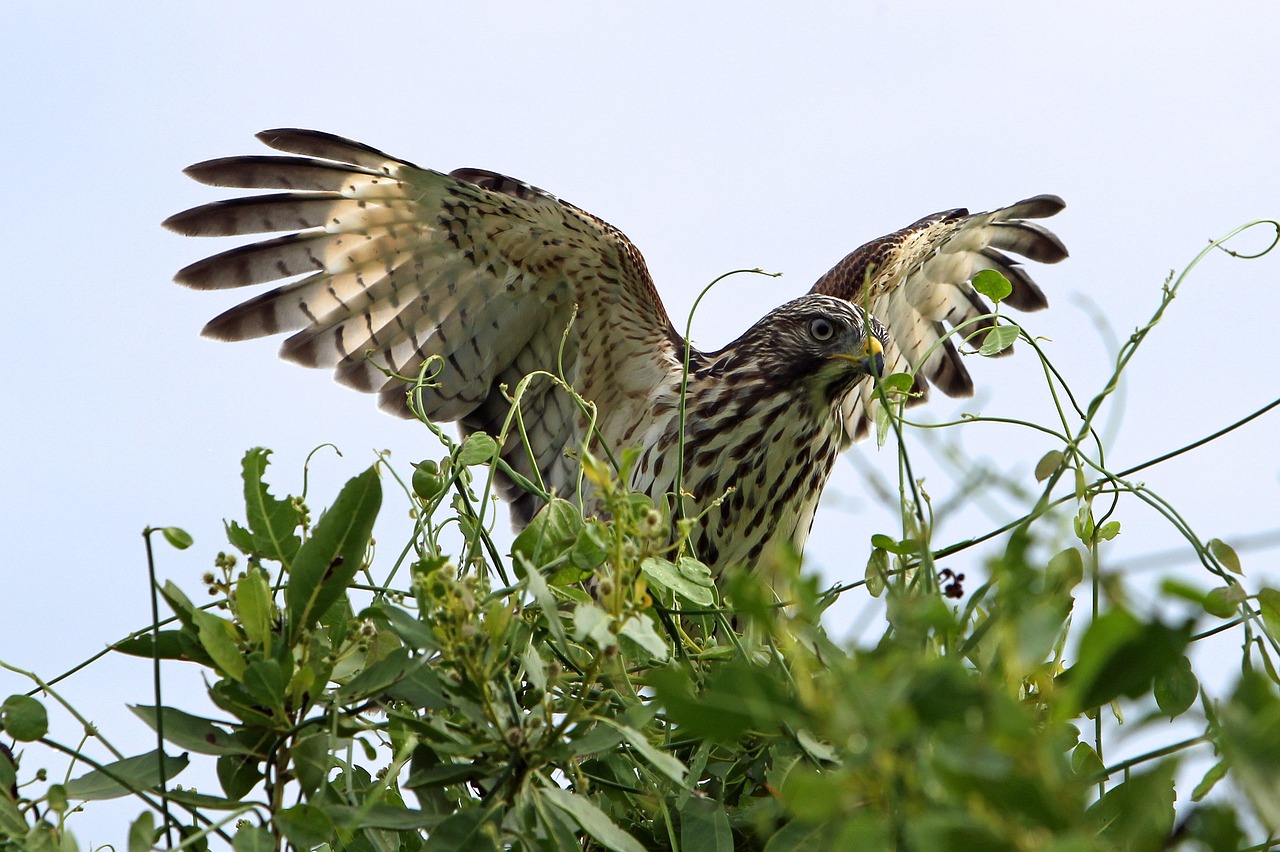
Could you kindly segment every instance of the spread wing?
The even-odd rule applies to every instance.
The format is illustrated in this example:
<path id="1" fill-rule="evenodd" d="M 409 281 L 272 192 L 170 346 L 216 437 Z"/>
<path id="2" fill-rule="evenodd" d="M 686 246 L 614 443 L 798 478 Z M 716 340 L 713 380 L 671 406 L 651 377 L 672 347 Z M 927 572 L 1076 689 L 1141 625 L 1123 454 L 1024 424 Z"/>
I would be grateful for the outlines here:
<path id="1" fill-rule="evenodd" d="M 948 328 L 964 327 L 960 335 L 979 344 L 993 321 L 976 319 L 991 312 L 991 306 L 972 288 L 971 279 L 977 272 L 992 268 L 1010 280 L 1013 290 L 1003 303 L 1026 312 L 1047 307 L 1046 296 L 1008 252 L 1043 263 L 1055 263 L 1067 257 L 1067 251 L 1059 239 L 1040 224 L 1026 220 L 1051 217 L 1066 206 L 1058 196 L 1040 195 L 997 210 L 973 215 L 961 208 L 930 215 L 903 229 L 867 243 L 848 255 L 814 285 L 811 292 L 837 296 L 865 306 L 890 329 L 890 343 L 885 352 L 886 373 L 914 370 L 916 404 L 924 400 L 931 382 L 949 396 L 962 397 L 973 394 L 973 383 Z M 872 389 L 865 388 L 846 410 L 848 435 L 855 440 L 866 437 L 871 423 Z"/>
<path id="2" fill-rule="evenodd" d="M 623 399 L 645 398 L 674 369 L 678 376 L 681 341 L 661 304 L 641 254 L 621 232 L 601 220 L 534 187 L 489 171 L 465 169 L 446 174 L 422 168 L 347 139 L 315 131 L 286 129 L 257 134 L 266 145 L 293 156 L 241 156 L 202 162 L 185 170 L 195 180 L 217 186 L 285 191 L 205 204 L 169 218 L 165 227 L 192 236 L 223 236 L 292 231 L 286 235 L 232 249 L 182 269 L 175 280 L 196 289 L 225 289 L 292 279 L 234 307 L 207 323 L 206 336 L 235 341 L 289 331 L 281 357 L 307 366 L 332 368 L 339 383 L 377 394 L 382 408 L 410 417 L 405 394 L 411 383 L 385 374 L 379 367 L 413 378 L 430 355 L 444 358 L 438 387 L 423 389 L 423 407 L 430 418 L 497 435 L 510 407 L 499 386 L 511 389 L 531 371 L 563 371 L 570 384 L 603 408 Z M 564 454 L 582 445 L 583 424 L 573 400 L 546 380 L 534 383 L 523 401 L 533 459 L 514 436 L 503 457 L 522 475 L 563 492 L 574 484 L 576 467 Z M 510 493 L 515 518 L 525 521 L 538 507 L 532 494 Z M 565 337 L 576 304 L 573 330 Z"/>

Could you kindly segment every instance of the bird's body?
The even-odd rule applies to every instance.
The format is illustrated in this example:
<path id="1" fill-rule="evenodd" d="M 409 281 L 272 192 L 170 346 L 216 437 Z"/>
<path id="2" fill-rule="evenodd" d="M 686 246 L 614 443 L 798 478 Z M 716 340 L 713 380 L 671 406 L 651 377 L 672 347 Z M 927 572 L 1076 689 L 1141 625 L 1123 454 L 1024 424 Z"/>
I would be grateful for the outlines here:
<path id="1" fill-rule="evenodd" d="M 521 401 L 526 439 L 513 432 L 502 448 L 503 459 L 520 475 L 553 493 L 572 495 L 578 482 L 578 452 L 598 441 L 611 451 L 640 447 L 629 485 L 657 499 L 675 489 L 684 342 L 668 318 L 640 253 L 622 233 L 598 218 L 541 190 L 493 172 L 467 168 L 446 174 L 424 169 L 355 142 L 313 131 L 281 130 L 258 134 L 266 144 L 296 156 L 236 157 L 196 164 L 187 173 L 206 184 L 287 191 L 204 205 L 169 218 L 165 225 L 188 235 L 214 236 L 285 231 L 297 232 L 224 252 L 181 270 L 176 280 L 199 289 L 221 289 L 302 276 L 229 310 L 209 323 L 204 333 L 228 341 L 290 331 L 282 356 L 305 365 L 333 368 L 339 382 L 379 394 L 382 407 L 407 417 L 406 383 L 432 355 L 443 359 L 435 385 L 420 389 L 421 409 L 434 421 L 458 421 L 464 430 L 498 434 L 511 409 L 507 393 L 535 370 L 560 375 L 599 411 L 595 435 L 574 399 L 550 381 L 533 382 Z M 873 403 L 869 375 L 881 361 L 890 372 L 914 369 L 919 400 L 931 381 L 951 396 L 971 393 L 972 384 L 943 323 L 981 331 L 988 308 L 968 282 L 976 270 L 1004 271 L 1015 288 L 1007 303 L 1027 310 L 1044 306 L 1044 296 L 1001 248 L 1051 263 L 1067 255 L 1055 236 L 1024 219 L 1053 215 L 1063 204 L 1049 195 L 987 214 L 947 211 L 861 247 L 820 280 L 811 293 L 774 310 L 727 347 L 707 354 L 692 348 L 686 397 L 684 490 L 694 495 L 694 551 L 713 568 L 754 561 L 773 540 L 803 545 L 823 486 L 839 451 L 866 432 Z M 529 521 L 541 499 L 501 479 L 517 525 Z"/>

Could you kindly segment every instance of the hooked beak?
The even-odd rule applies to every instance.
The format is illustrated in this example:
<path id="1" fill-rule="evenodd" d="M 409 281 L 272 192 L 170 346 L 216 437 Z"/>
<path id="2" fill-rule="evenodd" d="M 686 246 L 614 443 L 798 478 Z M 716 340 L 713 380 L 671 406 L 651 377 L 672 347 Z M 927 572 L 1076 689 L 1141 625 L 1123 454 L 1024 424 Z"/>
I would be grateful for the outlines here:
<path id="1" fill-rule="evenodd" d="M 857 364 L 868 374 L 878 377 L 882 377 L 884 368 L 883 348 L 879 340 L 869 333 L 864 343 L 862 352 L 858 354 L 846 353 L 838 353 L 828 356 L 829 358 L 849 361 Z"/>

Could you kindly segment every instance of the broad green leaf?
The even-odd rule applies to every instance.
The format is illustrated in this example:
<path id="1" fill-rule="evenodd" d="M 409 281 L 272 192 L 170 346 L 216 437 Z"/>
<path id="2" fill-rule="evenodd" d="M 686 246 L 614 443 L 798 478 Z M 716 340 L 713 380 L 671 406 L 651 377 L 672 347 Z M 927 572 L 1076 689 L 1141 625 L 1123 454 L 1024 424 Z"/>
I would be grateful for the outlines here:
<path id="1" fill-rule="evenodd" d="M 1119 521 L 1109 521 L 1097 529 L 1096 533 L 1097 539 L 1109 541 L 1115 538 L 1119 533 L 1121 529 L 1121 525 Z"/>
<path id="2" fill-rule="evenodd" d="M 300 804 L 282 810 L 276 813 L 274 823 L 294 847 L 301 849 L 311 849 L 322 844 L 331 842 L 334 838 L 335 828 L 331 819 L 322 808 L 309 804 Z"/>
<path id="3" fill-rule="evenodd" d="M 416 650 L 438 650 L 438 643 L 430 627 L 412 614 L 404 610 L 386 603 L 377 603 L 361 611 L 361 618 L 372 618 L 385 620 L 397 637 L 408 646 Z"/>
<path id="4" fill-rule="evenodd" d="M 677 784 L 685 785 L 687 770 L 683 763 L 672 755 L 656 747 L 639 731 L 608 719 L 601 719 L 603 723 L 616 729 L 641 757 L 654 769 Z"/>
<path id="5" fill-rule="evenodd" d="M 884 591 L 890 566 L 887 550 L 878 547 L 873 549 L 868 561 L 864 575 L 866 588 L 871 597 L 878 598 Z"/>
<path id="6" fill-rule="evenodd" d="M 303 794 L 309 798 L 324 782 L 335 761 L 330 757 L 331 745 L 341 747 L 341 741 L 335 742 L 327 731 L 323 731 L 298 738 L 293 745 L 294 773 Z"/>
<path id="7" fill-rule="evenodd" d="M 263 777 L 257 760 L 237 755 L 223 755 L 217 761 L 216 772 L 220 785 L 227 797 L 238 801 L 253 790 Z"/>
<path id="8" fill-rule="evenodd" d="M 343 594 L 361 566 L 381 503 L 382 493 L 376 467 L 371 467 L 346 483 L 330 508 L 320 519 L 309 538 L 296 555 L 285 590 L 287 620 L 291 638 L 314 625 Z"/>
<path id="9" fill-rule="evenodd" d="M 72 780 L 66 784 L 67 795 L 71 798 L 81 800 L 105 800 L 132 794 L 136 790 L 151 790 L 160 784 L 159 752 L 154 751 L 111 763 Z M 164 756 L 164 774 L 167 782 L 171 782 L 188 764 L 187 756 L 183 755 L 178 757 Z"/>
<path id="10" fill-rule="evenodd" d="M 155 827 L 154 816 L 150 810 L 142 812 L 139 816 L 130 826 L 128 837 L 128 852 L 151 852 L 158 837 Z"/>
<path id="11" fill-rule="evenodd" d="M 7 735 L 20 742 L 28 742 L 38 740 L 48 733 L 48 718 L 46 709 L 38 700 L 26 695 L 15 694 L 8 696 L 0 706 L 0 724 Z"/>
<path id="12" fill-rule="evenodd" d="M 344 828 L 356 830 L 365 829 L 381 829 L 391 831 L 411 831 L 443 823 L 440 815 L 406 807 L 387 804 L 380 804 L 356 806 L 326 804 L 326 809 L 338 825 Z"/>
<path id="13" fill-rule="evenodd" d="M 681 557 L 678 564 L 661 557 L 647 557 L 641 562 L 640 569 L 652 587 L 671 593 L 699 607 L 705 607 L 713 605 L 715 601 L 713 580 L 709 569 L 699 561 L 686 557 Z"/>
<path id="14" fill-rule="evenodd" d="M 1227 776 L 1230 768 L 1227 761 L 1219 759 L 1205 774 L 1193 790 L 1191 795 L 1192 801 L 1198 802 L 1204 799 L 1217 783 Z"/>
<path id="15" fill-rule="evenodd" d="M 191 633 L 184 630 L 160 630 L 158 635 L 144 634 L 120 641 L 111 647 L 115 651 L 136 657 L 191 661 L 206 665 L 212 662 Z"/>
<path id="16" fill-rule="evenodd" d="M 1171 718 L 1182 714 L 1194 704 L 1199 692 L 1199 683 L 1189 659 L 1184 655 L 1173 665 L 1168 667 L 1157 675 L 1153 684 L 1154 697 L 1161 711 Z"/>
<path id="17" fill-rule="evenodd" d="M 1075 704 L 1065 700 L 1057 708 L 1060 713 L 1088 710 L 1108 703 L 1121 696 L 1137 697 L 1151 688 L 1152 678 L 1177 663 L 1190 638 L 1189 625 L 1178 628 L 1168 627 L 1158 622 L 1144 624 L 1123 610 L 1114 609 L 1102 614 L 1090 624 L 1079 645 L 1076 664 L 1060 676 L 1075 698 Z"/>
<path id="18" fill-rule="evenodd" d="M 556 787 L 543 787 L 540 791 L 541 795 L 574 819 L 583 830 L 603 846 L 616 852 L 644 852 L 644 848 L 636 839 L 619 828 L 609 817 L 587 798 Z"/>
<path id="19" fill-rule="evenodd" d="M 496 440 L 488 434 L 481 432 L 475 432 L 466 438 L 459 452 L 458 462 L 461 466 L 466 467 L 489 462 L 496 456 L 498 448 Z"/>
<path id="20" fill-rule="evenodd" d="M 1080 742 L 1073 748 L 1071 756 L 1071 768 L 1079 776 L 1085 779 L 1092 779 L 1101 777 L 1105 771 L 1105 766 L 1094 748 L 1088 743 Z"/>
<path id="21" fill-rule="evenodd" d="M 544 506 L 514 540 L 512 547 L 513 555 L 522 556 L 532 565 L 540 568 L 546 566 L 568 550 L 575 542 L 584 525 L 581 514 L 566 500 L 555 498 Z M 520 564 L 517 559 L 517 572 Z"/>
<path id="22" fill-rule="evenodd" d="M 196 609 L 190 614 L 196 628 L 198 640 L 203 649 L 226 676 L 238 681 L 243 677 L 246 665 L 245 659 L 237 644 L 239 638 L 234 624 L 207 611 Z"/>
<path id="23" fill-rule="evenodd" d="M 530 563 L 523 555 L 516 553 L 513 560 L 517 573 L 522 575 L 526 586 L 541 611 L 544 622 L 559 645 L 563 648 L 567 639 L 555 599 L 550 590 L 545 579 L 536 565 Z"/>
<path id="24" fill-rule="evenodd" d="M 179 550 L 184 550 L 190 547 L 194 543 L 191 535 L 181 528 L 173 526 L 161 527 L 161 533 L 169 544 Z"/>
<path id="25" fill-rule="evenodd" d="M 1008 279 L 1000 272 L 990 269 L 986 269 L 978 272 L 973 279 L 973 287 L 979 293 L 998 303 L 1007 298 L 1012 292 L 1012 286 Z"/>
<path id="26" fill-rule="evenodd" d="M 1244 590 L 1238 585 L 1233 584 L 1210 590 L 1204 597 L 1204 608 L 1209 614 L 1222 618 L 1231 618 L 1237 613 L 1240 603 L 1244 601 L 1245 595 Z"/>
<path id="27" fill-rule="evenodd" d="M 845 780 L 837 773 L 821 771 L 814 767 L 802 764 L 796 766 L 786 775 L 780 792 L 781 798 L 788 812 L 799 819 L 811 823 L 819 823 L 838 815 L 845 793 L 844 788 Z"/>
<path id="28" fill-rule="evenodd" d="M 1174 821 L 1174 804 L 1175 796 L 1174 779 L 1175 761 L 1165 760 L 1146 773 L 1129 775 L 1124 782 L 1110 788 L 1088 811 L 1103 828 L 1102 836 L 1120 849 L 1147 849 L 1156 850 L 1164 848 Z"/>
<path id="29" fill-rule="evenodd" d="M 1243 574 L 1238 556 L 1232 547 L 1220 539 L 1214 538 L 1208 541 L 1208 548 L 1212 554 L 1225 569 L 1239 575 Z"/>
<path id="30" fill-rule="evenodd" d="M 1280 591 L 1265 587 L 1260 589 L 1257 595 L 1262 621 L 1271 637 L 1276 640 L 1280 640 Z"/>
<path id="31" fill-rule="evenodd" d="M 254 752 L 236 740 L 228 730 L 208 719 L 195 716 L 171 707 L 161 707 L 159 713 L 152 705 L 129 705 L 129 709 L 155 731 L 159 729 L 158 721 L 162 723 L 165 740 L 187 751 L 211 755 L 234 754 L 248 754 Z"/>
<path id="32" fill-rule="evenodd" d="M 242 472 L 248 529 L 252 536 L 253 550 L 265 558 L 289 565 L 299 548 L 300 540 L 295 533 L 300 521 L 298 510 L 287 500 L 281 500 L 271 495 L 263 479 L 271 451 L 263 448 L 253 448 L 246 453 L 242 462 Z"/>
<path id="33" fill-rule="evenodd" d="M 914 382 L 914 378 L 910 374 L 899 372 L 881 378 L 879 383 L 886 393 L 892 392 L 903 393 L 907 393 L 912 389 Z"/>
<path id="34" fill-rule="evenodd" d="M 457 811 L 433 828 L 425 844 L 421 847 L 424 852 L 485 852 L 498 849 L 491 837 L 482 829 L 488 823 L 486 808 L 474 806 Z"/>
<path id="35" fill-rule="evenodd" d="M 1255 812 L 1272 835 L 1280 828 L 1280 697 L 1275 686 L 1257 671 L 1245 670 L 1231 699 L 1219 707 L 1220 726 L 1218 744 L 1230 768 L 1230 777 L 1235 786 L 1246 794 L 1254 804 Z"/>
<path id="36" fill-rule="evenodd" d="M 251 566 L 237 582 L 235 589 L 235 607 L 240 623 L 250 642 L 262 646 L 266 655 L 271 653 L 275 615 L 268 579 L 263 569 Z"/>
<path id="37" fill-rule="evenodd" d="M 426 657 L 411 658 L 409 649 L 402 647 L 393 650 L 384 657 L 370 665 L 338 689 L 336 697 L 341 703 L 348 703 L 375 697 L 386 691 L 399 682 L 409 677 L 426 663 Z"/>
<path id="38" fill-rule="evenodd" d="M 641 647 L 658 662 L 665 662 L 671 653 L 666 639 L 656 631 L 652 619 L 644 614 L 638 613 L 628 618 L 621 629 L 620 634 L 634 642 Z"/>
<path id="39" fill-rule="evenodd" d="M 1035 468 L 1034 475 L 1037 482 L 1042 482 L 1048 479 L 1062 464 L 1065 457 L 1061 451 L 1057 450 L 1051 450 L 1041 457 Z"/>
<path id="40" fill-rule="evenodd" d="M 723 804 L 713 799 L 689 796 L 680 808 L 681 840 L 681 849 L 685 852 L 732 852 L 735 848 L 730 824 Z"/>
<path id="41" fill-rule="evenodd" d="M 612 647 L 617 644 L 617 637 L 610 628 L 613 624 L 613 620 L 605 610 L 591 603 L 578 604 L 573 613 L 574 637 L 580 642 L 589 638 L 601 649 Z"/>
<path id="42" fill-rule="evenodd" d="M 989 356 L 998 354 L 1006 350 L 1017 340 L 1019 333 L 1018 325 L 997 325 L 988 331 L 979 350 L 982 355 Z"/>
<path id="43" fill-rule="evenodd" d="M 237 831 L 232 840 L 233 852 L 275 852 L 276 847 L 275 840 L 269 831 L 264 828 L 253 825 L 247 825 Z"/>

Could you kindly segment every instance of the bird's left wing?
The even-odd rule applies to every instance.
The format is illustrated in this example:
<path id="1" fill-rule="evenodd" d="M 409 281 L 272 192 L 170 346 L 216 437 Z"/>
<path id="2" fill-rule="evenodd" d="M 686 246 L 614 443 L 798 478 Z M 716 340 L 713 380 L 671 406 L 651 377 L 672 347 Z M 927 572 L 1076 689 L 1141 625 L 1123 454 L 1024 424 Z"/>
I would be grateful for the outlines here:
<path id="1" fill-rule="evenodd" d="M 205 326 L 206 336 L 236 341 L 288 331 L 281 357 L 308 366 L 333 368 L 340 383 L 379 395 L 382 408 L 407 417 L 406 383 L 431 355 L 444 359 L 436 386 L 423 389 L 421 402 L 428 417 L 496 434 L 510 407 L 499 386 L 510 388 L 532 371 L 560 372 L 583 394 L 602 403 L 642 396 L 679 364 L 680 339 L 663 308 L 640 253 L 623 234 L 601 220 L 534 187 L 495 173 L 465 168 L 449 174 L 424 169 L 348 139 L 314 131 L 286 129 L 257 134 L 262 142 L 291 156 L 242 156 L 202 162 L 185 170 L 195 180 L 217 186 L 284 191 L 207 204 L 170 217 L 165 227 L 192 236 L 223 236 L 289 231 L 294 232 L 224 252 L 181 269 L 175 280 L 197 289 L 224 289 L 294 278 L 225 312 Z M 503 454 L 519 473 L 563 491 L 572 484 L 576 467 L 564 454 L 582 444 L 582 421 L 572 400 L 542 380 L 525 397 L 532 456 L 514 438 Z M 512 494 L 516 519 L 527 519 L 538 506 L 533 497 Z M 573 331 L 565 333 L 576 307 Z"/>
<path id="2" fill-rule="evenodd" d="M 986 268 L 1000 272 L 1011 282 L 1012 291 L 1003 304 L 1028 312 L 1048 306 L 1043 292 L 1007 252 L 1045 263 L 1055 263 L 1067 257 L 1066 247 L 1052 232 L 1032 220 L 1052 216 L 1064 208 L 1062 198 L 1043 194 L 997 210 L 975 214 L 959 209 L 932 214 L 901 230 L 864 244 L 846 257 L 815 284 L 811 292 L 841 297 L 867 308 L 889 328 L 890 342 L 884 354 L 886 373 L 914 371 L 913 405 L 925 400 L 931 382 L 952 398 L 973 395 L 973 383 L 948 328 L 961 328 L 961 337 L 980 344 L 992 320 L 978 318 L 991 313 L 991 307 L 972 287 L 972 276 Z M 865 385 L 860 395 L 851 401 L 845 414 L 848 437 L 857 441 L 869 433 L 874 406 L 871 387 Z"/>

